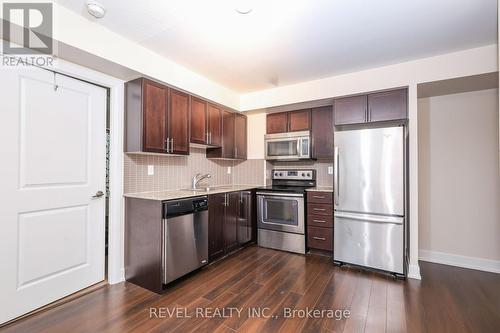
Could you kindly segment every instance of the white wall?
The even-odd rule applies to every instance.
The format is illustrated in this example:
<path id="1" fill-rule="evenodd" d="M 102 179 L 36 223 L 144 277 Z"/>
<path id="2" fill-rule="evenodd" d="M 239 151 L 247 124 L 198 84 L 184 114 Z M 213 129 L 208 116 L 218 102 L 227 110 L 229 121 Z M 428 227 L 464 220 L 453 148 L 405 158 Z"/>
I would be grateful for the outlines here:
<path id="1" fill-rule="evenodd" d="M 69 10 L 58 4 L 54 3 L 54 38 L 58 41 L 82 50 L 82 58 L 89 59 L 88 61 L 106 61 L 123 66 L 131 70 L 164 82 L 211 100 L 236 109 L 239 109 L 239 95 L 230 89 L 206 78 L 166 58 L 159 55 L 136 43 L 129 40 L 97 23 Z M 85 53 L 97 56 L 95 60 L 85 57 Z M 79 63 L 93 69 L 95 64 L 89 63 Z M 72 58 L 77 58 L 78 54 L 71 54 Z"/>
<path id="2" fill-rule="evenodd" d="M 247 138 L 248 145 L 247 150 L 247 159 L 264 159 L 265 155 L 264 146 L 264 136 L 266 133 L 266 113 L 262 110 L 255 111 L 246 113 L 247 117 L 247 127 L 248 125 Z"/>
<path id="3" fill-rule="evenodd" d="M 498 151 L 499 134 L 498 89 L 480 91 L 418 99 L 419 167 L 419 248 L 421 257 L 426 260 L 441 261 L 451 260 L 455 264 L 467 266 L 476 265 L 483 265 L 500 268 L 500 181 Z"/>

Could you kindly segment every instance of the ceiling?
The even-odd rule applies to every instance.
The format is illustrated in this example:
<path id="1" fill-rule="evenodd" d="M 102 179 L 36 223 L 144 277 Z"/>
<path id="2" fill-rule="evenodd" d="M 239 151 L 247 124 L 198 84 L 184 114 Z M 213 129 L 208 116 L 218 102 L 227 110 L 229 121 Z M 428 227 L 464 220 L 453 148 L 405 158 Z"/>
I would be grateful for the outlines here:
<path id="1" fill-rule="evenodd" d="M 106 17 L 97 21 L 110 29 L 206 77 L 240 93 L 253 91 L 301 82 L 364 69 L 496 43 L 497 39 L 497 0 L 491 0 L 304 0 L 244 0 L 252 4 L 253 10 L 245 15 L 235 12 L 235 3 L 242 0 L 99 0 L 107 9 Z M 86 0 L 59 0 L 60 4 L 87 17 L 85 6 Z"/>

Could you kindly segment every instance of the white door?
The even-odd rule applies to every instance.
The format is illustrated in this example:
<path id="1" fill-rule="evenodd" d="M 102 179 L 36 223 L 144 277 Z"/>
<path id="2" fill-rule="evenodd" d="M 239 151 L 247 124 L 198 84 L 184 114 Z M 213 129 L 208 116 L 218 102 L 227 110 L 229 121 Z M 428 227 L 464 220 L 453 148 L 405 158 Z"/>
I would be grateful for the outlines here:
<path id="1" fill-rule="evenodd" d="M 0 150 L 1 154 L 0 183 L 0 323 L 10 320 L 98 282 L 104 280 L 105 197 L 91 198 L 98 191 L 105 192 L 106 100 L 106 89 L 61 75 L 55 76 L 58 88 L 54 86 L 54 73 L 40 69 L 0 69 Z"/>

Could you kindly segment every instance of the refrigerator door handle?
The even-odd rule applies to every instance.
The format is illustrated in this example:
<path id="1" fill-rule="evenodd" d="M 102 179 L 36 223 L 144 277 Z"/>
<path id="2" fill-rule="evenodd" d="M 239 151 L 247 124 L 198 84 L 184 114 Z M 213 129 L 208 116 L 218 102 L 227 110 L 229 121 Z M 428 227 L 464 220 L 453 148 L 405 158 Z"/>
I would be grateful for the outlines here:
<path id="1" fill-rule="evenodd" d="M 352 220 L 356 220 L 370 222 L 384 223 L 399 224 L 403 224 L 404 220 L 404 217 L 398 216 L 385 216 L 366 214 L 353 213 L 341 212 L 335 212 L 333 216 L 340 218 L 344 218 Z"/>
<path id="2" fill-rule="evenodd" d="M 337 206 L 339 203 L 339 148 L 335 146 L 334 151 L 334 204 Z"/>

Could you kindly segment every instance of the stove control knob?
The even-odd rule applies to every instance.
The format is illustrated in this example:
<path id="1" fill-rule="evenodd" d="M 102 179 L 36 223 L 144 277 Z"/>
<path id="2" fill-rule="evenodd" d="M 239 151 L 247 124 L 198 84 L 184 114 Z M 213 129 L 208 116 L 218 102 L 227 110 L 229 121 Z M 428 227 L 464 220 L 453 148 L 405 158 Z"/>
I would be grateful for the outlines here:
<path id="1" fill-rule="evenodd" d="M 304 177 L 307 175 L 304 173 L 302 173 L 301 176 Z"/>
<path id="2" fill-rule="evenodd" d="M 307 173 L 307 176 L 310 177 L 311 177 L 311 173 Z"/>

